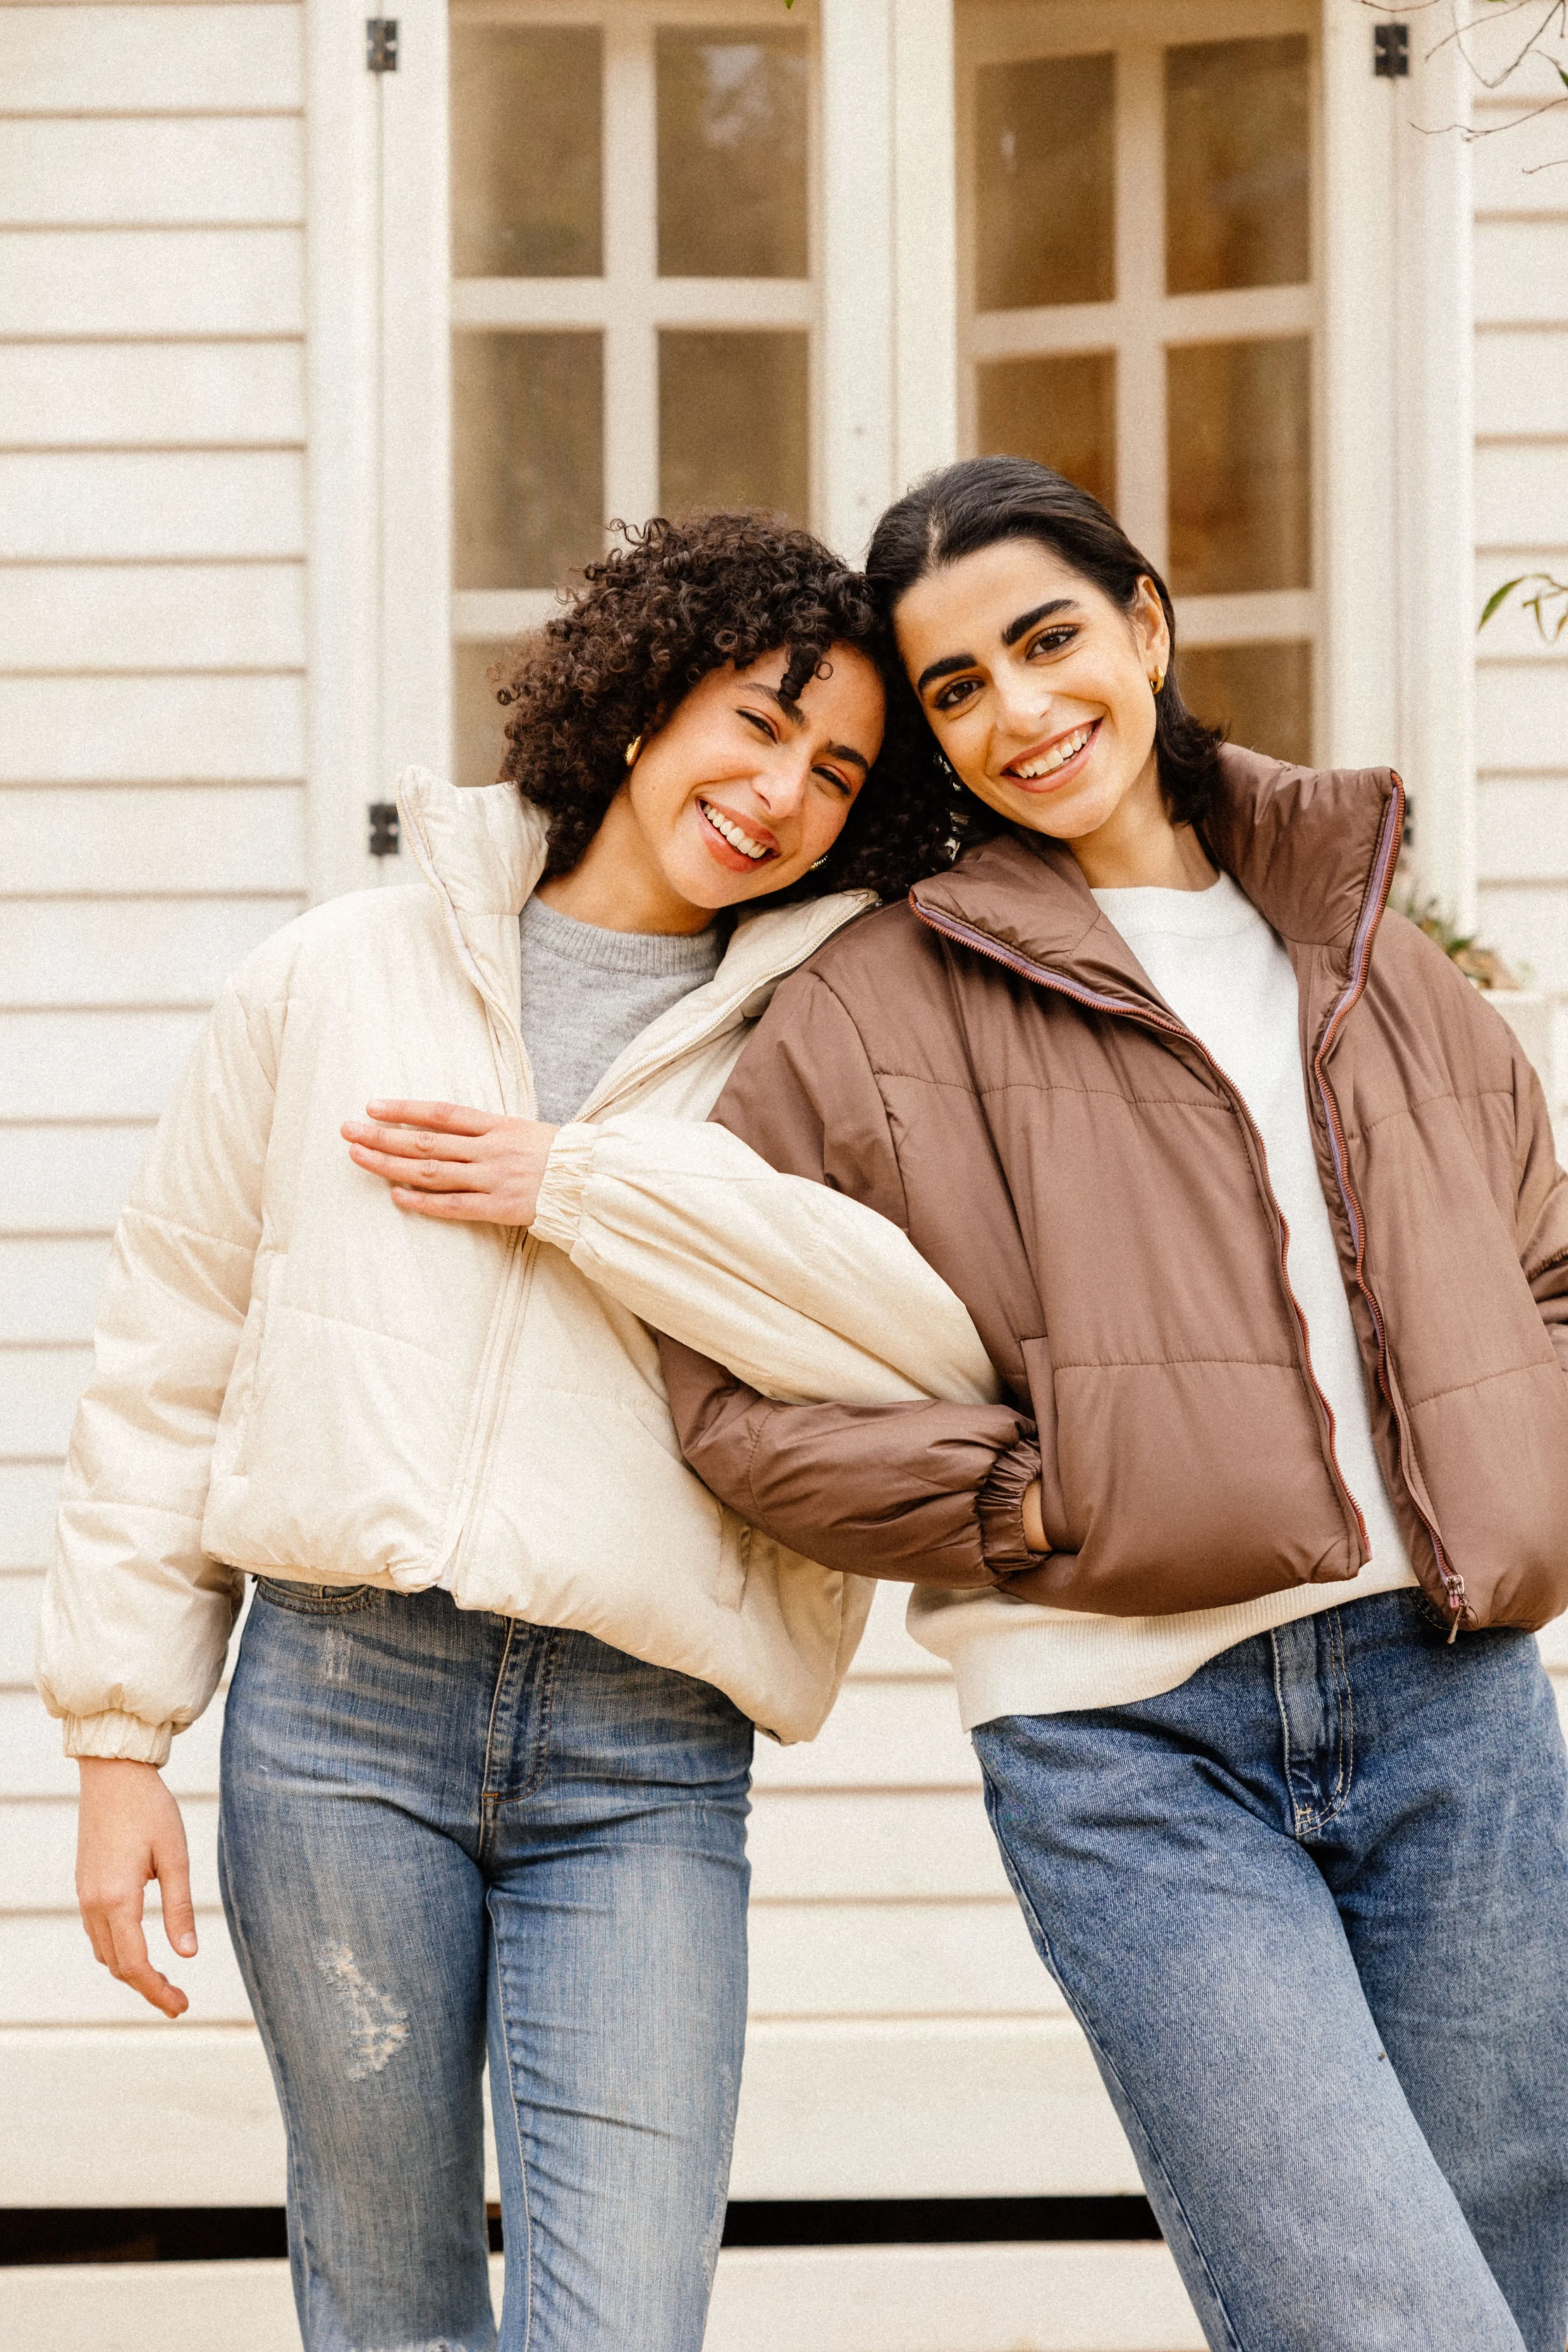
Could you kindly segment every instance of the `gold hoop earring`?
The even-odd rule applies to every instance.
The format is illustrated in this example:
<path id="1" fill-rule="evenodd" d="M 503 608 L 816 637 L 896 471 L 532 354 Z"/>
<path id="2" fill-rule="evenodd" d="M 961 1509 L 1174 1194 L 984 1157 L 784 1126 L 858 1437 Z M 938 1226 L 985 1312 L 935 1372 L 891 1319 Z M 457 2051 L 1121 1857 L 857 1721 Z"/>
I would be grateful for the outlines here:
<path id="1" fill-rule="evenodd" d="M 629 770 L 634 766 L 642 748 L 643 737 L 640 732 L 626 748 L 625 756 L 625 765 Z"/>
<path id="2" fill-rule="evenodd" d="M 1163 689 L 1166 674 L 1164 668 L 1158 668 L 1149 676 L 1152 691 L 1157 698 Z"/>

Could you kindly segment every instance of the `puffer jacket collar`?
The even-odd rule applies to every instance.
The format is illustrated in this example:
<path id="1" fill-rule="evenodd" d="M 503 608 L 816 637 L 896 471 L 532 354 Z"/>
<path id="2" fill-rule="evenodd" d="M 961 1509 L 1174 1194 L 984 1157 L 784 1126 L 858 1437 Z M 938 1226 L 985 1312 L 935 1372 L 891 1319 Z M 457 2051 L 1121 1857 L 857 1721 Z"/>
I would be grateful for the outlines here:
<path id="1" fill-rule="evenodd" d="M 521 949 L 516 919 L 542 875 L 547 849 L 546 821 L 510 782 L 483 787 L 455 787 L 418 767 L 402 773 L 397 787 L 402 829 L 422 874 L 440 902 L 459 962 L 510 1034 L 519 1027 Z M 809 957 L 845 924 L 879 903 L 870 891 L 849 891 L 776 907 L 766 905 L 738 919 L 714 979 L 672 1005 L 607 1071 L 584 1110 L 597 1113 L 630 1081 L 679 1055 L 696 1038 L 761 1015 L 779 981 Z"/>
<path id="2" fill-rule="evenodd" d="M 1363 965 L 1386 899 L 1403 828 L 1404 788 L 1391 770 L 1311 772 L 1227 745 L 1223 747 L 1214 809 L 1205 829 L 1209 851 L 1290 948 L 1321 950 L 1336 978 L 1350 981 Z M 918 885 L 910 897 L 916 912 L 947 936 L 996 948 L 1065 982 L 1071 992 L 1163 1012 L 1163 1003 L 1131 950 L 1100 910 L 1071 850 L 1045 837 L 1010 830 L 969 852 L 951 872 Z"/>

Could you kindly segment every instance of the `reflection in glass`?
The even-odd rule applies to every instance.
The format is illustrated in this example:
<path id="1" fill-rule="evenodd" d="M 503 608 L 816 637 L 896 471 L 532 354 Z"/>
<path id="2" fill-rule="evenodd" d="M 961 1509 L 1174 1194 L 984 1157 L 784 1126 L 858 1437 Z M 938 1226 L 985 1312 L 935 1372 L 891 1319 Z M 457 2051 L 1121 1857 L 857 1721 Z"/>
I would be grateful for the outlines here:
<path id="1" fill-rule="evenodd" d="M 597 332 L 458 332 L 453 338 L 454 585 L 458 591 L 552 587 L 602 550 L 604 527 L 602 339 Z"/>
<path id="2" fill-rule="evenodd" d="M 1167 350 L 1170 584 L 1173 593 L 1226 593 L 1304 587 L 1310 583 L 1310 446 L 1309 343 L 1302 339 L 1177 346 Z"/>
<path id="3" fill-rule="evenodd" d="M 977 75 L 976 308 L 983 311 L 1110 300 L 1114 297 L 1114 58 L 1110 55 L 1041 58 L 981 67 Z"/>
<path id="4" fill-rule="evenodd" d="M 1311 646 L 1304 641 L 1181 648 L 1177 656 L 1182 696 L 1195 714 L 1211 724 L 1223 725 L 1229 741 L 1294 762 L 1309 765 L 1311 756 Z"/>
<path id="5" fill-rule="evenodd" d="M 601 210 L 601 35 L 595 30 L 454 23 L 451 32 L 451 187 L 454 276 L 550 277 L 600 274 L 603 267 Z"/>
<path id="6" fill-rule="evenodd" d="M 1310 134 L 1309 47 L 1305 35 L 1173 47 L 1165 51 L 1166 282 L 1172 293 L 1306 282 L 1310 276 L 1309 194 Z"/>
<path id="7" fill-rule="evenodd" d="M 806 212 L 807 58 L 804 30 L 660 30 L 657 36 L 658 270 L 662 276 L 803 278 L 808 273 Z"/>
<path id="8" fill-rule="evenodd" d="M 1057 470 L 1110 507 L 1115 504 L 1115 354 L 1098 352 L 984 363 L 978 370 L 978 454 L 1005 454 L 1030 457 Z"/>
<path id="9" fill-rule="evenodd" d="M 504 729 L 507 714 L 496 698 L 497 681 L 489 677 L 490 670 L 509 655 L 510 646 L 505 642 L 460 642 L 454 646 L 454 723 L 453 775 L 458 785 L 486 785 L 498 781 L 505 750 Z"/>
<path id="10" fill-rule="evenodd" d="M 663 331 L 659 340 L 660 506 L 667 514 L 699 507 L 756 505 L 782 510 L 801 523 L 809 520 L 807 339 L 804 333 Z"/>

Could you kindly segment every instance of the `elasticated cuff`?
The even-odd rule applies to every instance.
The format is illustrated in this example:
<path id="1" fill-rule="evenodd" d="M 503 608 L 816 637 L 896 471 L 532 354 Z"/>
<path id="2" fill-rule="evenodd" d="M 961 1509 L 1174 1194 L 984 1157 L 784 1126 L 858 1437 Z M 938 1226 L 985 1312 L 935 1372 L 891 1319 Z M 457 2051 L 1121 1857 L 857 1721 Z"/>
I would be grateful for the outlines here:
<path id="1" fill-rule="evenodd" d="M 584 1192 L 592 1171 L 594 1152 L 600 1130 L 589 1122 L 570 1122 L 559 1127 L 547 1159 L 531 1230 L 535 1237 L 570 1255 L 579 1237 Z"/>
<path id="2" fill-rule="evenodd" d="M 155 1726 L 128 1713 L 111 1710 L 89 1717 L 69 1717 L 64 1720 L 64 1750 L 67 1758 L 132 1760 L 161 1766 L 168 1759 L 174 1726 L 172 1721 Z"/>
<path id="3" fill-rule="evenodd" d="M 1043 1555 L 1031 1549 L 1026 1541 L 1021 1507 L 1027 1489 L 1041 1475 L 1038 1444 L 1032 1440 L 1021 1442 L 997 1458 L 977 1497 L 977 1512 L 981 1528 L 983 1554 L 986 1570 L 998 1580 L 1040 1564 Z"/>

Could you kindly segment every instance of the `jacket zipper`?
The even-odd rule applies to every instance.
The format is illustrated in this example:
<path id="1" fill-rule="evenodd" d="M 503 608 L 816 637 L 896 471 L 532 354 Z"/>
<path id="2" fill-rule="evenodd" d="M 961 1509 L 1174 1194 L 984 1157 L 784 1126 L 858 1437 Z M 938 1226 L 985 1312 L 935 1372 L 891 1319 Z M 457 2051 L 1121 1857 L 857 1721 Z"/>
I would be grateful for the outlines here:
<path id="1" fill-rule="evenodd" d="M 479 1377 L 474 1431 L 451 1517 L 455 1529 L 445 1547 L 435 1581 L 456 1593 L 477 1532 L 479 1499 L 484 1489 L 510 1366 L 541 1244 L 526 1231 L 510 1254 L 501 1296 L 498 1300 Z M 748 981 L 743 995 L 728 997 L 695 1034 L 684 1038 L 673 1052 L 652 1055 L 623 1075 L 603 1103 L 592 1096 L 583 1108 L 598 1116 L 633 1085 L 722 1032 L 740 1005 L 769 979 L 795 967 L 795 961 Z M 527 1060 L 520 1031 L 479 974 L 443 891 L 441 894 L 466 971 L 525 1076 Z"/>
<path id="2" fill-rule="evenodd" d="M 595 1121 L 612 1110 L 624 1095 L 634 1090 L 647 1077 L 721 1034 L 748 999 L 770 981 L 781 980 L 818 950 L 835 932 L 830 930 L 785 963 L 767 969 L 714 1009 L 698 1032 L 683 1040 L 673 1051 L 662 1048 L 619 1074 L 611 1089 L 602 1096 L 596 1088 L 576 1115 L 576 1121 Z M 846 916 L 837 928 L 841 929 L 853 917 Z M 868 907 L 876 903 L 870 894 L 866 894 Z"/>
<path id="3" fill-rule="evenodd" d="M 1356 1281 L 1371 1317 L 1377 1343 L 1379 1385 L 1393 1418 L 1403 1468 L 1408 1442 L 1394 1392 L 1384 1320 L 1365 1270 L 1366 1231 L 1364 1215 L 1354 1189 L 1338 1107 L 1326 1070 L 1327 1056 L 1347 1016 L 1365 989 L 1373 934 L 1386 901 L 1403 830 L 1405 793 L 1397 777 L 1394 795 L 1386 811 L 1363 907 L 1352 941 L 1350 972 L 1345 990 L 1329 1015 L 1313 1056 L 1312 1070 L 1323 1108 L 1337 1183 L 1352 1241 Z M 1413 1492 L 1407 1472 L 1405 1488 L 1431 1543 L 1450 1610 L 1449 1645 L 1455 1642 L 1468 1609 L 1464 1580 L 1447 1557 L 1436 1526 Z"/>
<path id="4" fill-rule="evenodd" d="M 1131 1020 L 1156 1032 L 1178 1037 L 1196 1050 L 1218 1079 L 1244 1123 L 1255 1180 L 1274 1218 L 1280 1286 L 1291 1309 L 1300 1339 L 1303 1374 L 1321 1415 L 1327 1434 L 1330 1465 L 1342 1505 L 1353 1519 L 1363 1555 L 1370 1558 L 1370 1544 L 1363 1517 L 1342 1474 L 1337 1457 L 1335 1416 L 1311 1369 L 1310 1334 L 1305 1316 L 1289 1281 L 1288 1271 L 1289 1226 L 1268 1181 L 1261 1138 L 1238 1090 L 1200 1039 L 1178 1021 L 1130 1004 L 1126 1000 L 1088 990 L 991 941 L 988 935 L 922 908 L 910 896 L 918 918 L 942 935 L 969 947 L 1041 986 L 1053 989 L 1090 1009 Z"/>

